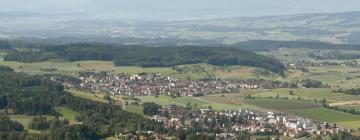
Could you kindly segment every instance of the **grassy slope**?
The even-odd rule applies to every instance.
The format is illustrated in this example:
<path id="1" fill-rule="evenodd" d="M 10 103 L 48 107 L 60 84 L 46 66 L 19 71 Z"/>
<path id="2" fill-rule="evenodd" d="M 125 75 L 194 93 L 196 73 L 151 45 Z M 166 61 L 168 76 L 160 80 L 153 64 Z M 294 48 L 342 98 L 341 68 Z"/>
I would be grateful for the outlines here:
<path id="1" fill-rule="evenodd" d="M 99 94 L 95 94 L 83 92 L 79 91 L 69 90 L 67 91 L 69 92 L 73 95 L 77 97 L 79 97 L 90 100 L 98 102 L 106 103 L 109 102 L 101 97 L 104 95 Z"/>

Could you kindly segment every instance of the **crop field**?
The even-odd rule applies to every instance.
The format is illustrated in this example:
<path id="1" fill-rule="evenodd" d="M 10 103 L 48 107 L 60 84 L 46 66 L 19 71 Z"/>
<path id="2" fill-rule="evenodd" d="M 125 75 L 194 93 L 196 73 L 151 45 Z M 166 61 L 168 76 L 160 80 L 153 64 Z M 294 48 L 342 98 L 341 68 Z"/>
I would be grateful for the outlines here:
<path id="1" fill-rule="evenodd" d="M 243 89 L 245 90 L 241 90 L 240 93 L 222 94 L 216 94 L 203 96 L 199 97 L 199 98 L 210 101 L 215 102 L 227 104 L 241 104 L 245 97 L 246 96 L 252 94 L 258 93 L 266 91 L 267 90 L 253 89 Z"/>
<path id="2" fill-rule="evenodd" d="M 245 103 L 261 107 L 262 108 L 270 109 L 279 111 L 288 112 L 296 111 L 300 110 L 309 109 L 317 109 L 321 107 L 319 106 L 321 105 L 310 102 L 299 101 L 293 100 L 274 99 L 273 99 L 249 99 L 245 100 Z"/>
<path id="3" fill-rule="evenodd" d="M 259 97 L 270 97 L 275 98 L 278 94 L 280 98 L 288 97 L 290 99 L 297 99 L 299 96 L 307 100 L 312 100 L 316 99 L 318 101 L 325 99 L 329 102 L 345 101 L 350 100 L 360 99 L 360 96 L 349 95 L 341 93 L 336 93 L 332 92 L 332 89 L 328 88 L 302 88 L 294 89 L 286 88 L 283 88 L 279 89 L 275 89 L 270 91 L 258 93 L 257 93 L 252 96 Z M 294 95 L 290 95 L 290 91 L 292 91 Z"/>

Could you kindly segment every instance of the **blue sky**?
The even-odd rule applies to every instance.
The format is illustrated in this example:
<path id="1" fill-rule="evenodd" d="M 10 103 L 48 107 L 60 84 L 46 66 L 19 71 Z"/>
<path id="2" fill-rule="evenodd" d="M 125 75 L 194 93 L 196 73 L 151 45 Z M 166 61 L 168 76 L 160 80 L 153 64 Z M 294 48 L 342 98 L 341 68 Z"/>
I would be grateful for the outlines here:
<path id="1" fill-rule="evenodd" d="M 353 11 L 360 10 L 360 0 L 0 0 L 0 11 L 13 11 L 49 13 L 56 13 L 79 12 L 87 13 L 104 16 L 130 18 L 149 18 L 158 19 L 165 18 L 169 19 L 173 18 L 208 17 L 231 17 L 254 16 L 279 15 L 284 15 L 302 13 L 317 13 L 332 12 Z"/>

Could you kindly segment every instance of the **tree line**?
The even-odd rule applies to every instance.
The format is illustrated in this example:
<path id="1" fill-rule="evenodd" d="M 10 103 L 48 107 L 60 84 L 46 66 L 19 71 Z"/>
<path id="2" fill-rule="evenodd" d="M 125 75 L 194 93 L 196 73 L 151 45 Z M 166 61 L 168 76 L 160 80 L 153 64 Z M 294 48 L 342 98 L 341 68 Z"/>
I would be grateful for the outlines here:
<path id="1" fill-rule="evenodd" d="M 253 52 L 246 51 L 231 47 L 196 47 L 192 46 L 174 47 L 155 47 L 133 46 L 115 45 L 92 43 L 82 43 L 80 44 L 72 44 L 56 46 L 41 47 L 36 51 L 31 50 L 25 51 L 15 51 L 7 54 L 4 59 L 6 61 L 34 62 L 45 61 L 53 59 L 59 59 L 68 61 L 89 60 L 93 60 L 114 61 L 115 66 L 130 66 L 153 67 L 168 67 L 185 64 L 207 63 L 213 65 L 219 66 L 230 65 L 242 65 L 246 66 L 259 67 L 273 72 L 282 74 L 286 67 L 279 61 L 274 58 L 259 55 Z"/>

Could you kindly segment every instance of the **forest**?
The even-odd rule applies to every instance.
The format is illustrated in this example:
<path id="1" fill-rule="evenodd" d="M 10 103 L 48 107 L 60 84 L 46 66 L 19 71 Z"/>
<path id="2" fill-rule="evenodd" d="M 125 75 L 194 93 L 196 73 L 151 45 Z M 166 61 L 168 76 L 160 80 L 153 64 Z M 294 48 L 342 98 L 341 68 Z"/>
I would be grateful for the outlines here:
<path id="1" fill-rule="evenodd" d="M 238 65 L 258 67 L 277 73 L 282 74 L 286 67 L 279 61 L 273 58 L 268 57 L 256 54 L 257 53 L 242 50 L 230 47 L 196 47 L 192 46 L 174 47 L 155 47 L 133 46 L 115 45 L 95 43 L 82 43 L 80 44 L 72 44 L 55 46 L 39 47 L 35 52 L 34 49 L 26 51 L 13 51 L 7 54 L 4 59 L 6 61 L 35 62 L 45 61 L 54 59 L 58 59 L 67 61 L 90 60 L 114 61 L 115 66 L 130 66 L 153 67 L 168 67 L 185 64 L 207 63 L 213 65 L 219 66 L 230 65 Z"/>

